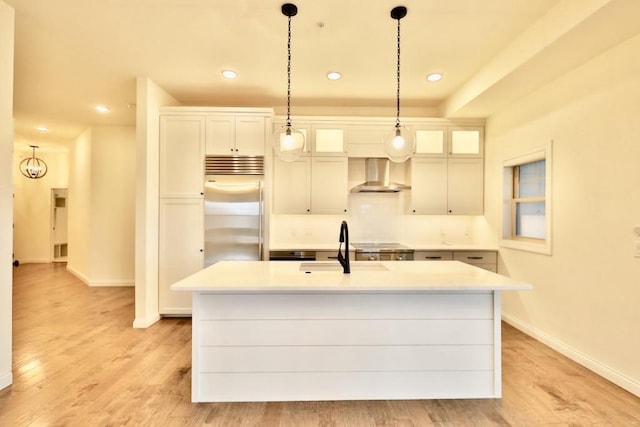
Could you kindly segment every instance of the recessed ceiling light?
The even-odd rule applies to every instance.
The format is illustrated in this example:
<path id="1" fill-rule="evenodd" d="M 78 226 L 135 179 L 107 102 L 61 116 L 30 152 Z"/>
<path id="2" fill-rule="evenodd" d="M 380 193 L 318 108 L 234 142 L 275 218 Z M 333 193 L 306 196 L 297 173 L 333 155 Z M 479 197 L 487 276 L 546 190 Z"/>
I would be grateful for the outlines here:
<path id="1" fill-rule="evenodd" d="M 427 80 L 431 82 L 436 82 L 442 79 L 443 75 L 440 73 L 432 73 L 427 76 Z"/>
<path id="2" fill-rule="evenodd" d="M 327 74 L 327 78 L 331 80 L 337 80 L 341 78 L 341 73 L 337 72 L 330 72 Z"/>
<path id="3" fill-rule="evenodd" d="M 237 77 L 237 73 L 235 71 L 229 70 L 223 70 L 222 73 L 223 77 L 227 78 L 228 79 L 234 79 Z"/>
<path id="4" fill-rule="evenodd" d="M 108 113 L 110 110 L 107 106 L 99 105 L 95 107 L 95 110 L 101 113 Z"/>
<path id="5" fill-rule="evenodd" d="M 47 127 L 43 126 L 37 126 L 36 129 L 37 131 L 42 132 L 47 132 L 50 130 Z"/>

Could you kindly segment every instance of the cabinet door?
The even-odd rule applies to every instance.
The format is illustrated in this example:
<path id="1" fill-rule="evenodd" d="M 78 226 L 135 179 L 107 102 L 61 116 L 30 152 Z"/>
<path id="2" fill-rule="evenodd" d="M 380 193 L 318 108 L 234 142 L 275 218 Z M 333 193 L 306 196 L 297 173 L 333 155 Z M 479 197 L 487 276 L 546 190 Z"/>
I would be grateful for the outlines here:
<path id="1" fill-rule="evenodd" d="M 313 155 L 326 156 L 346 156 L 345 126 L 339 125 L 313 125 L 312 128 L 313 135 L 312 150 Z"/>
<path id="2" fill-rule="evenodd" d="M 423 156 L 434 157 L 447 157 L 447 142 L 445 138 L 446 134 L 445 129 L 431 129 L 417 128 L 415 131 L 415 140 L 416 146 L 415 155 L 419 157 Z"/>
<path id="3" fill-rule="evenodd" d="M 447 158 L 413 158 L 411 161 L 411 202 L 410 213 L 419 214 L 443 215 L 447 213 Z"/>
<path id="4" fill-rule="evenodd" d="M 235 154 L 235 118 L 231 115 L 217 115 L 215 116 L 208 116 L 206 120 L 206 155 L 230 155 Z"/>
<path id="5" fill-rule="evenodd" d="M 378 158 L 387 157 L 383 147 L 383 141 L 384 135 L 392 129 L 393 124 L 390 122 L 388 126 L 376 125 L 349 125 L 347 129 L 347 140 L 348 142 L 347 149 L 349 157 L 380 157 Z"/>
<path id="6" fill-rule="evenodd" d="M 315 214 L 339 214 L 347 212 L 349 188 L 348 187 L 348 159 L 345 157 L 313 157 L 311 165 L 311 211 Z"/>
<path id="7" fill-rule="evenodd" d="M 203 191 L 204 159 L 205 123 L 203 116 L 184 116 L 162 115 L 160 122 L 160 197 L 177 198 L 189 198 L 200 197 Z"/>
<path id="8" fill-rule="evenodd" d="M 460 215 L 482 215 L 484 198 L 483 189 L 483 159 L 454 159 L 450 158 L 448 164 L 448 213 Z"/>
<path id="9" fill-rule="evenodd" d="M 479 127 L 462 127 L 449 129 L 449 138 L 448 142 L 449 146 L 448 152 L 450 157 L 456 157 L 463 158 L 468 157 L 475 158 L 479 158 L 483 157 L 484 150 L 483 143 L 483 128 Z"/>
<path id="10" fill-rule="evenodd" d="M 273 183 L 273 209 L 275 213 L 282 214 L 303 214 L 311 212 L 310 199 L 311 159 L 308 157 L 302 157 L 292 162 L 286 162 L 276 158 L 274 160 Z"/>
<path id="11" fill-rule="evenodd" d="M 254 156 L 260 156 L 264 155 L 265 151 L 266 134 L 265 129 L 265 118 L 256 116 L 237 116 L 235 122 L 235 154 Z"/>
<path id="12" fill-rule="evenodd" d="M 424 251 L 420 250 L 414 252 L 414 260 L 419 261 L 436 261 L 449 260 L 453 260 L 453 252 L 449 251 Z"/>
<path id="13" fill-rule="evenodd" d="M 169 290 L 172 284 L 202 269 L 203 265 L 203 199 L 161 199 L 159 214 L 159 273 L 158 279 L 159 287 L 158 292 L 159 314 L 191 314 L 191 292 Z"/>

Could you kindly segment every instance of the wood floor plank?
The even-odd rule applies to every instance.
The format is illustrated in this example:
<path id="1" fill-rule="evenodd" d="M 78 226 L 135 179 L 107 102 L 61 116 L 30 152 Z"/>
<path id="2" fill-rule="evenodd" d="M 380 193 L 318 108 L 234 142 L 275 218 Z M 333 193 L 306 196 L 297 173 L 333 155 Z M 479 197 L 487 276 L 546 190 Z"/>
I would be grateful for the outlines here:
<path id="1" fill-rule="evenodd" d="M 550 425 L 583 426 L 640 426 L 640 399 L 511 327 L 503 324 L 503 399 L 443 400 L 229 403 L 196 404 L 190 403 L 191 319 L 166 318 L 147 329 L 140 330 L 131 328 L 134 316 L 134 288 L 90 288 L 67 272 L 64 264 L 24 264 L 14 269 L 13 356 L 14 385 L 0 392 L 0 426 L 202 426 L 415 426 L 545 426 Z"/>

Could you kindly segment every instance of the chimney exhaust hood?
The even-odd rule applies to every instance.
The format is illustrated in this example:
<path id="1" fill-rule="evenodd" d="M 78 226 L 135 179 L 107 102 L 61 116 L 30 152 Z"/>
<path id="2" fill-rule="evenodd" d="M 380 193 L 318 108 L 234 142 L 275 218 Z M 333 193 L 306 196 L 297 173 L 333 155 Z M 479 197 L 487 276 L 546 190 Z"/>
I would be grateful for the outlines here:
<path id="1" fill-rule="evenodd" d="M 367 158 L 365 161 L 365 170 L 366 168 L 365 182 L 356 186 L 350 190 L 353 193 L 367 192 L 374 193 L 393 193 L 412 188 L 406 185 L 392 182 L 390 182 L 389 175 L 390 160 L 387 158 Z"/>

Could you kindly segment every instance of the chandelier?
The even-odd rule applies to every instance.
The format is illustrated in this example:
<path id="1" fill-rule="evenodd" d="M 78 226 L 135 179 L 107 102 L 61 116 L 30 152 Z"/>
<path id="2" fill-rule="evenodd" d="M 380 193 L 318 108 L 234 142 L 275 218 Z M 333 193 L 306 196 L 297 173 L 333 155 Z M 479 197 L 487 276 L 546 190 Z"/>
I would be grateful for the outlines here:
<path id="1" fill-rule="evenodd" d="M 32 156 L 21 161 L 20 166 L 19 164 L 20 172 L 26 177 L 32 179 L 37 179 L 41 178 L 45 176 L 48 170 L 47 164 L 44 160 L 40 159 L 35 156 L 35 149 L 39 147 L 31 144 L 32 152 Z"/>

